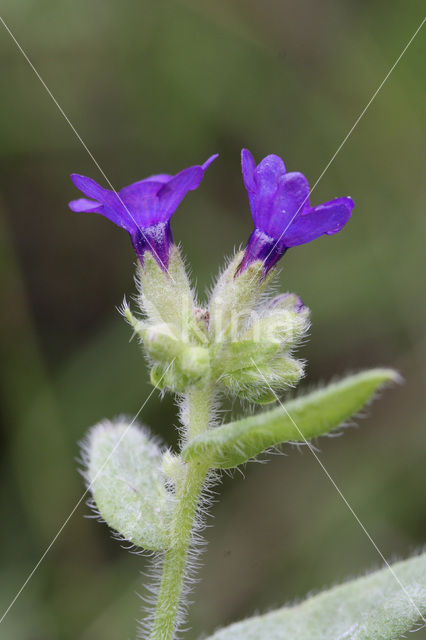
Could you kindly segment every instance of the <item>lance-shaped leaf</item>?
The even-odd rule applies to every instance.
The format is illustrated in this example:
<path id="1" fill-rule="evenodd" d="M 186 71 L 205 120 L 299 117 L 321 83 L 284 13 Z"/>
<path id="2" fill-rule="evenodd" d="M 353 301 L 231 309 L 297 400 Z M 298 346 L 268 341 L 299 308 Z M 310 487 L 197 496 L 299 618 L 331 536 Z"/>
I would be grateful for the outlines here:
<path id="1" fill-rule="evenodd" d="M 420 623 L 425 623 L 426 607 L 426 554 L 393 565 L 392 569 L 386 568 L 319 594 L 295 606 L 286 607 L 236 623 L 213 634 L 206 640 L 396 640 Z"/>
<path id="2" fill-rule="evenodd" d="M 183 451 L 184 459 L 188 460 L 203 457 L 210 458 L 212 467 L 221 468 L 231 468 L 243 463 L 269 448 L 285 442 L 302 442 L 327 433 L 336 428 L 362 409 L 380 387 L 387 383 L 398 380 L 398 374 L 392 369 L 373 369 L 349 377 L 308 394 L 292 400 L 274 409 L 214 428 L 196 437 Z"/>
<path id="3" fill-rule="evenodd" d="M 162 454 L 158 445 L 151 439 L 140 426 L 126 424 L 123 420 L 113 423 L 105 421 L 92 428 L 84 447 L 84 458 L 86 462 L 86 479 L 98 511 L 103 520 L 123 538 L 140 547 L 151 550 L 161 550 L 167 548 L 170 542 L 170 523 L 174 497 L 166 488 L 164 472 L 162 470 Z"/>

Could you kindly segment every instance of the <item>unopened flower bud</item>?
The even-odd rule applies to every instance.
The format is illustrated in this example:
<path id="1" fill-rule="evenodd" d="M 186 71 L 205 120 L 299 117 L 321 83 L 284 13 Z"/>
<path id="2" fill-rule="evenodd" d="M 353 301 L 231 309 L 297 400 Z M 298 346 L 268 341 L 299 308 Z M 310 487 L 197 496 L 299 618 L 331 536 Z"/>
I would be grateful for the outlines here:
<path id="1" fill-rule="evenodd" d="M 145 327 L 141 332 L 145 348 L 149 356 L 156 361 L 168 363 L 174 359 L 179 357 L 184 346 L 177 336 L 173 326 L 165 323 L 161 323 L 151 326 Z"/>
<path id="2" fill-rule="evenodd" d="M 209 308 L 210 322 L 210 328 L 212 335 L 216 341 L 222 341 L 229 338 L 231 334 L 235 340 L 235 327 L 244 326 L 244 322 L 258 305 L 262 295 L 268 283 L 264 278 L 263 267 L 260 261 L 252 263 L 240 276 L 236 277 L 238 267 L 243 255 L 240 251 L 220 277 L 211 296 Z"/>
<path id="3" fill-rule="evenodd" d="M 306 306 L 300 311 L 296 311 L 294 307 L 275 305 L 266 310 L 263 315 L 254 319 L 251 325 L 244 336 L 256 342 L 270 342 L 280 344 L 282 348 L 288 350 L 294 347 L 299 343 L 306 333 L 309 327 L 309 310 Z"/>
<path id="4" fill-rule="evenodd" d="M 210 361 L 209 352 L 207 348 L 196 346 L 186 346 L 186 348 L 182 349 L 179 360 L 178 365 L 184 374 L 189 378 L 195 381 L 204 377 L 208 376 L 210 365 Z"/>
<path id="5" fill-rule="evenodd" d="M 275 357 L 270 363 L 258 365 L 253 362 L 253 366 L 224 376 L 222 380 L 224 385 L 234 394 L 246 400 L 261 404 L 273 402 L 277 399 L 277 394 L 281 392 L 286 388 L 295 386 L 303 374 L 303 363 L 289 356 L 284 355 Z"/>

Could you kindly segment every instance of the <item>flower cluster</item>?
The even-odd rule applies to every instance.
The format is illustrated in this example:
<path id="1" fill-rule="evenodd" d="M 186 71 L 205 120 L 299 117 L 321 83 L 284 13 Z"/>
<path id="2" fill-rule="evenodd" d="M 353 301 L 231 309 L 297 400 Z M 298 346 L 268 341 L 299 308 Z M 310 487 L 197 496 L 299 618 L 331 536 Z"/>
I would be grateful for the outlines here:
<path id="1" fill-rule="evenodd" d="M 338 198 L 314 207 L 309 204 L 309 186 L 304 174 L 297 172 L 287 172 L 283 160 L 276 155 L 268 155 L 256 166 L 253 156 L 247 149 L 243 149 L 241 155 L 243 179 L 246 187 L 255 228 L 250 237 L 238 271 L 242 271 L 255 261 L 262 261 L 265 272 L 269 271 L 290 247 L 307 243 L 324 234 L 334 234 L 341 230 L 350 218 L 354 203 L 350 197 Z M 163 269 L 167 270 L 171 247 L 173 243 L 169 220 L 187 193 L 199 187 L 205 171 L 218 156 L 214 154 L 203 164 L 189 167 L 175 175 L 161 174 L 151 176 L 125 187 L 118 192 L 103 188 L 92 179 L 78 174 L 72 174 L 71 178 L 76 187 L 87 197 L 72 201 L 69 205 L 73 211 L 99 213 L 128 232 L 139 259 L 143 265 L 145 251 L 149 251 Z"/>
<path id="2" fill-rule="evenodd" d="M 293 351 L 303 338 L 309 326 L 309 310 L 293 293 L 268 299 L 265 295 L 277 262 L 290 247 L 309 242 L 324 234 L 335 234 L 347 223 L 354 205 L 351 198 L 339 198 L 315 207 L 310 207 L 308 182 L 301 173 L 286 171 L 283 161 L 276 155 L 268 155 L 257 166 L 250 152 L 242 149 L 242 171 L 255 227 L 243 252 L 238 253 L 218 279 L 206 309 L 201 308 L 195 298 L 179 250 L 173 242 L 170 226 L 170 219 L 185 195 L 199 186 L 206 170 L 218 155 L 213 155 L 203 164 L 190 167 L 173 176 L 166 174 L 155 175 L 130 185 L 117 192 L 103 188 L 90 178 L 72 174 L 73 183 L 88 197 L 72 201 L 69 207 L 74 211 L 101 214 L 128 232 L 139 259 L 138 274 L 139 304 L 144 320 L 134 317 L 128 306 L 124 306 L 123 313 L 138 335 L 152 364 L 151 379 L 155 386 L 182 393 L 191 385 L 210 384 L 240 398 L 259 403 L 274 401 L 276 392 L 296 384 L 303 373 L 303 362 L 293 357 Z"/>

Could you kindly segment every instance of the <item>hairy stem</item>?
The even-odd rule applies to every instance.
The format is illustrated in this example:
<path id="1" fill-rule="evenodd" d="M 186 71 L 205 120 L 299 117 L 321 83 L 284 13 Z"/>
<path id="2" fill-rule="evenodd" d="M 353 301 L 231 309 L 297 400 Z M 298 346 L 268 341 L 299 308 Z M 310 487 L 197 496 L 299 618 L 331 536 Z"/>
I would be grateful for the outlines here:
<path id="1" fill-rule="evenodd" d="M 176 487 L 176 505 L 172 525 L 172 546 L 165 552 L 162 576 L 150 640 L 173 640 L 178 622 L 179 606 L 181 601 L 193 526 L 197 508 L 204 482 L 209 469 L 209 463 L 196 461 L 186 464 L 185 475 Z M 210 388 L 192 388 L 188 395 L 189 409 L 189 422 L 187 436 L 187 442 L 208 428 L 212 394 Z"/>

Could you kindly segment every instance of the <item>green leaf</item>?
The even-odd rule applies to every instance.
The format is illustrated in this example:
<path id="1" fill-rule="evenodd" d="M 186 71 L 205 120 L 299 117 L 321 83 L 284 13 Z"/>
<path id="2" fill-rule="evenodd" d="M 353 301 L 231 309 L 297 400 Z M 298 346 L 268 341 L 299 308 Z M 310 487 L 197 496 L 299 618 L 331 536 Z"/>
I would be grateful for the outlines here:
<path id="1" fill-rule="evenodd" d="M 167 548 L 170 542 L 170 522 L 174 498 L 165 485 L 165 475 L 162 469 L 162 454 L 160 449 L 140 427 L 120 421 L 116 423 L 105 421 L 92 428 L 84 448 L 84 457 L 86 461 L 86 478 L 101 518 L 125 539 L 140 547 L 151 550 L 161 550 Z"/>
<path id="2" fill-rule="evenodd" d="M 369 575 L 352 581 L 310 598 L 298 605 L 284 608 L 234 624 L 213 634 L 206 640 L 397 640 L 405 633 L 413 629 L 426 613 L 426 554 L 393 565 L 392 570 L 385 568 Z"/>
<path id="3" fill-rule="evenodd" d="M 231 468 L 247 461 L 270 447 L 289 441 L 300 442 L 322 435 L 337 427 L 361 410 L 383 384 L 398 381 L 398 374 L 392 369 L 373 369 L 349 377 L 286 403 L 284 408 L 280 406 L 269 411 L 233 422 L 210 430 L 198 436 L 184 449 L 183 454 L 185 460 L 207 457 L 211 459 L 212 468 Z"/>

